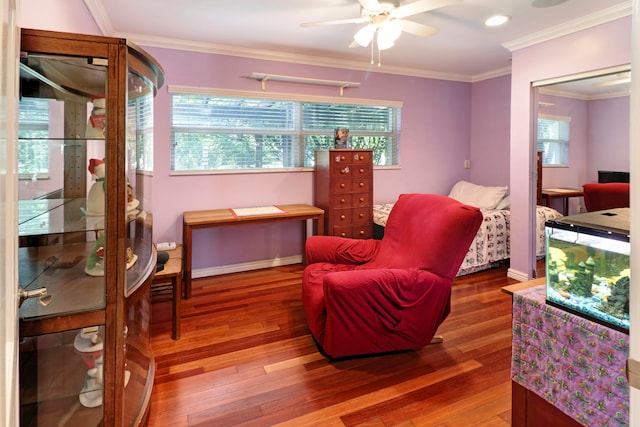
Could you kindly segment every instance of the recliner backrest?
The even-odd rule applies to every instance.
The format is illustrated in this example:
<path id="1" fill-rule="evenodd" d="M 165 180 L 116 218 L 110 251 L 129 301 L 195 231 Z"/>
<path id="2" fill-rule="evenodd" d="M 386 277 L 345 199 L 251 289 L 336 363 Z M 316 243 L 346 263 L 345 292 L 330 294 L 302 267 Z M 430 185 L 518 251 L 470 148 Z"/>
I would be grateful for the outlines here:
<path id="1" fill-rule="evenodd" d="M 454 278 L 483 219 L 482 213 L 478 208 L 466 205 L 446 196 L 431 194 L 402 194 L 394 205 L 386 224 L 384 236 L 375 259 L 368 264 L 367 268 L 408 268 L 412 267 L 430 271 L 442 277 Z"/>
<path id="2" fill-rule="evenodd" d="M 583 185 L 584 201 L 586 210 L 589 212 L 610 209 L 626 207 L 630 206 L 630 183 L 611 182 L 609 183 L 589 183 Z"/>

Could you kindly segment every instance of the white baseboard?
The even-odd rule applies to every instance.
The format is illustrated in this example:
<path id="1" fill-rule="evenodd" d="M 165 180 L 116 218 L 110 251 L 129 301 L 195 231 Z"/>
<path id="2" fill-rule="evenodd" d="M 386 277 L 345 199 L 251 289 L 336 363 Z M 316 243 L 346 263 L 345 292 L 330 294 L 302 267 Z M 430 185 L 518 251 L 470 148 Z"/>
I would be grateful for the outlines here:
<path id="1" fill-rule="evenodd" d="M 273 267 L 302 263 L 302 256 L 299 255 L 294 256 L 249 262 L 215 267 L 195 270 L 192 273 L 192 278 L 200 278 L 247 271 Z"/>
<path id="2" fill-rule="evenodd" d="M 521 282 L 527 281 L 531 280 L 527 274 L 520 271 L 509 268 L 507 272 L 507 277 L 517 280 Z"/>

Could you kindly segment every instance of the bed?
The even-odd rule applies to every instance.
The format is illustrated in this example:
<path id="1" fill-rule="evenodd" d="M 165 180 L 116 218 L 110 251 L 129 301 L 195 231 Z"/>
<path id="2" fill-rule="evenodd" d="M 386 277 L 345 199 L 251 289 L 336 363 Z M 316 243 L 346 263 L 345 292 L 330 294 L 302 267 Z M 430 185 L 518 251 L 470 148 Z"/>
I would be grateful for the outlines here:
<path id="1" fill-rule="evenodd" d="M 506 187 L 484 187 L 462 181 L 455 185 L 449 196 L 471 205 L 478 206 L 482 211 L 484 219 L 469 249 L 457 274 L 460 276 L 507 264 L 510 256 L 509 247 L 510 214 L 509 205 L 509 197 L 506 193 Z M 536 255 L 538 259 L 545 257 L 545 221 L 562 217 L 561 213 L 552 208 L 538 205 L 536 211 Z M 394 204 L 388 203 L 373 206 L 374 229 L 374 238 L 382 238 L 388 216 Z M 483 192 L 495 192 L 491 197 L 487 198 Z"/>

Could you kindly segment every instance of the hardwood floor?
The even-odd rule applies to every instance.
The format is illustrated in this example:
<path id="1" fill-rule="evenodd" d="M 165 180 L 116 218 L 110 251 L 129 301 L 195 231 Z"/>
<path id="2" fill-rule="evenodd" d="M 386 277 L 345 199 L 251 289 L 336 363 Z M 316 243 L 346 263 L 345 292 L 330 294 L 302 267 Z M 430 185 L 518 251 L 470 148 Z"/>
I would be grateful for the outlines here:
<path id="1" fill-rule="evenodd" d="M 445 341 L 413 351 L 332 361 L 320 354 L 307 328 L 300 293 L 302 266 L 296 265 L 194 280 L 192 299 L 182 301 L 182 338 L 178 342 L 171 339 L 171 302 L 153 302 L 152 342 L 157 368 L 149 422 L 150 426 L 387 426 L 510 426 L 511 406 L 510 364 L 511 354 L 511 298 L 499 289 L 516 281 L 506 277 L 506 267 L 457 278 L 453 285 L 452 312 L 439 330 Z"/>

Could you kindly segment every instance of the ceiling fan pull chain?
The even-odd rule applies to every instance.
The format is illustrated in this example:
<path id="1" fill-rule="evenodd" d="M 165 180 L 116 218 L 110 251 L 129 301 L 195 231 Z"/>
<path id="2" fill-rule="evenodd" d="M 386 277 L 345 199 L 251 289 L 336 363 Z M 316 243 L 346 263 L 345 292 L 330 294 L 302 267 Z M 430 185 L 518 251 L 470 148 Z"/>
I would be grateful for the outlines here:
<path id="1" fill-rule="evenodd" d="M 372 40 L 371 45 L 371 65 L 375 64 L 374 63 L 374 43 Z"/>

